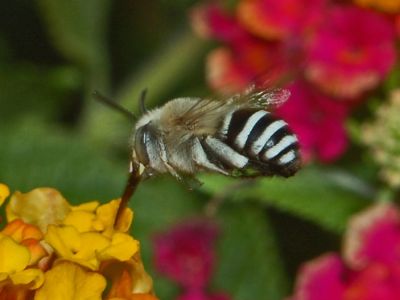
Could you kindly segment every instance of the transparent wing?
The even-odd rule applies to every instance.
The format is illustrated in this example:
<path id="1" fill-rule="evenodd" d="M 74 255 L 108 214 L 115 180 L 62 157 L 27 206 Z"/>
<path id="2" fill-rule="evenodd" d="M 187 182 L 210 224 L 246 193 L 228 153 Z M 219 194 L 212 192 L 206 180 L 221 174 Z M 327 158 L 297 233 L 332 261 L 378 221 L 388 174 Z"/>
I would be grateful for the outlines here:
<path id="1" fill-rule="evenodd" d="M 234 95 L 230 97 L 210 99 L 202 99 L 196 98 L 192 105 L 182 114 L 181 121 L 188 127 L 204 126 L 206 127 L 210 124 L 214 124 L 213 120 L 219 118 L 236 107 L 243 107 L 263 109 L 266 110 L 278 107 L 288 100 L 290 96 L 290 91 L 282 88 L 257 89 L 253 84 L 242 93 Z"/>
<path id="2" fill-rule="evenodd" d="M 248 103 L 251 106 L 264 109 L 273 108 L 278 107 L 284 103 L 288 100 L 291 94 L 289 90 L 282 88 L 257 89 L 253 84 L 243 93 L 233 97 L 237 97 L 236 102 Z"/>
<path id="3" fill-rule="evenodd" d="M 231 104 L 225 99 L 225 101 L 221 100 L 201 99 L 196 99 L 196 102 L 185 111 L 181 117 L 182 122 L 189 127 L 207 126 L 208 123 L 213 124 L 212 120 L 220 117 L 223 113 L 227 111 L 231 108 Z"/>

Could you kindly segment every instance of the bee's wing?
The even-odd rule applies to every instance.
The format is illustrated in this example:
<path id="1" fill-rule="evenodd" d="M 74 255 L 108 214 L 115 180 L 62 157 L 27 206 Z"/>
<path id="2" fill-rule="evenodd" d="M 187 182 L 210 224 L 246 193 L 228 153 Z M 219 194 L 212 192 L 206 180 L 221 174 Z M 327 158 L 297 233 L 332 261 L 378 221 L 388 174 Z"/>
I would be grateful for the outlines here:
<path id="1" fill-rule="evenodd" d="M 207 99 L 200 99 L 190 107 L 183 115 L 183 119 L 188 123 L 197 123 L 197 121 L 207 115 L 220 114 L 221 109 L 222 109 L 226 106 L 231 106 L 228 102 L 220 100 L 222 101 Z"/>
<path id="2" fill-rule="evenodd" d="M 197 128 L 199 132 L 210 131 L 218 124 L 221 119 L 221 117 L 225 115 L 235 107 L 241 107 L 256 108 L 266 110 L 277 107 L 285 102 L 289 98 L 290 94 L 289 90 L 277 88 L 275 89 L 271 89 L 257 90 L 253 85 L 244 92 L 233 96 L 229 98 L 211 99 L 195 99 L 194 103 L 184 112 L 180 118 L 180 120 L 185 127 L 190 128 Z"/>
<path id="3" fill-rule="evenodd" d="M 263 109 L 267 109 L 274 108 L 278 107 L 287 101 L 290 96 L 290 91 L 286 89 L 280 88 L 258 89 L 253 85 L 246 89 L 244 93 L 233 96 L 233 101 L 239 104 L 243 104 L 243 105 L 247 104 L 252 107 Z"/>

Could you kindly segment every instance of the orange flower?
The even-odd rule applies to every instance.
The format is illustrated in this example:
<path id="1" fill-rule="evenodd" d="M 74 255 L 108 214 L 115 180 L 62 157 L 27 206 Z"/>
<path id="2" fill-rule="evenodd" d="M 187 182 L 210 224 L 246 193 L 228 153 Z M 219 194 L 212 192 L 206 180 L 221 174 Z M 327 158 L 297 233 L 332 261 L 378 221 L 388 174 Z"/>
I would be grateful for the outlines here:
<path id="1" fill-rule="evenodd" d="M 2 233 L 10 237 L 15 241 L 28 248 L 31 256 L 30 259 L 30 265 L 36 264 L 40 259 L 47 255 L 47 252 L 39 242 L 43 239 L 43 235 L 41 232 L 36 226 L 24 223 L 21 219 L 17 219 L 7 224 L 2 231 Z"/>
<path id="2" fill-rule="evenodd" d="M 153 285 L 151 277 L 145 272 L 143 264 L 139 255 L 136 255 L 134 258 L 126 262 L 115 263 L 107 263 L 102 266 L 102 273 L 111 280 L 112 284 L 106 299 L 111 300 L 121 299 L 138 300 L 158 300 L 153 294 Z"/>
<path id="3" fill-rule="evenodd" d="M 400 12 L 400 1 L 398 0 L 355 0 L 354 2 L 358 5 L 365 7 L 373 8 L 388 13 L 393 13 Z"/>

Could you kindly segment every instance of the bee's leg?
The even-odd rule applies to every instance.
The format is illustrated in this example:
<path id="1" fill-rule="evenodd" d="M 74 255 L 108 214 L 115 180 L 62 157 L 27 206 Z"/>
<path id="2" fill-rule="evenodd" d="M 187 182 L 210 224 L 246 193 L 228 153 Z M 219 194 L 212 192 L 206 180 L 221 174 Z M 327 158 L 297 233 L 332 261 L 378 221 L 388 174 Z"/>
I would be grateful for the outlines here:
<path id="1" fill-rule="evenodd" d="M 203 146 L 200 142 L 198 138 L 194 138 L 191 148 L 191 152 L 192 158 L 196 165 L 202 169 L 204 170 L 221 173 L 221 174 L 228 175 L 229 173 L 224 170 L 208 159 L 208 156 Z"/>
<path id="2" fill-rule="evenodd" d="M 175 169 L 169 164 L 168 159 L 167 152 L 164 141 L 162 139 L 158 139 L 156 143 L 157 146 L 159 151 L 159 157 L 167 171 L 179 181 L 183 181 L 182 177 L 181 177 Z"/>

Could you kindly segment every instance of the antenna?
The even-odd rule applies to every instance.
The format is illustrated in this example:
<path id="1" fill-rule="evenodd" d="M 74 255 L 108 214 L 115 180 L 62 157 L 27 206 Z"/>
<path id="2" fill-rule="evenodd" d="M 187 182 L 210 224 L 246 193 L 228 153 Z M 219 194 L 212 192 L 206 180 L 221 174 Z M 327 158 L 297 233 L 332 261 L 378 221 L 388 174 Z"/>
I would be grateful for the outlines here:
<path id="1" fill-rule="evenodd" d="M 147 88 L 146 88 L 142 90 L 139 100 L 139 109 L 141 113 L 142 114 L 146 113 L 148 111 L 145 105 L 145 101 L 147 93 Z"/>
<path id="2" fill-rule="evenodd" d="M 98 101 L 118 111 L 126 116 L 131 120 L 136 120 L 137 118 L 134 113 L 130 111 L 116 102 L 104 96 L 97 91 L 94 91 L 92 95 Z M 145 96 L 145 92 L 146 90 L 145 89 L 142 93 L 142 97 L 144 97 Z M 143 101 L 141 97 L 141 102 L 144 102 L 144 99 Z M 144 92 L 144 96 L 143 95 Z"/>

